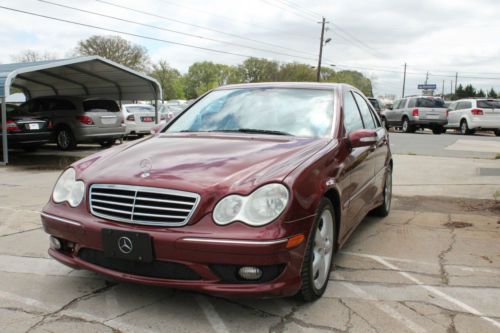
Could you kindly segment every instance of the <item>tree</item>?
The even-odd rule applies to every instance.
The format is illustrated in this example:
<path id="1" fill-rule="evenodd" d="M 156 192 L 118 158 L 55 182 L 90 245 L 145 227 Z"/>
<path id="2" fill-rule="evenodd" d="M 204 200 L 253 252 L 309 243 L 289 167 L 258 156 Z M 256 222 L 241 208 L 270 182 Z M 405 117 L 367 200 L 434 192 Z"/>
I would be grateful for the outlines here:
<path id="1" fill-rule="evenodd" d="M 486 96 L 483 90 L 481 89 L 476 93 L 475 97 L 486 97 Z"/>
<path id="2" fill-rule="evenodd" d="M 498 98 L 498 96 L 494 89 L 492 87 L 488 93 L 488 97 L 493 98 Z"/>
<path id="3" fill-rule="evenodd" d="M 239 67 L 242 73 L 243 78 L 244 82 L 269 82 L 278 80 L 279 64 L 275 61 L 271 61 L 264 59 L 251 57 L 244 61 Z"/>
<path id="4" fill-rule="evenodd" d="M 196 62 L 189 67 L 188 72 L 184 77 L 185 87 L 185 94 L 187 98 L 194 98 L 212 89 L 225 84 L 239 82 L 239 76 L 237 68 L 233 66 L 224 65 L 212 63 L 212 62 L 205 61 L 203 62 Z"/>
<path id="5" fill-rule="evenodd" d="M 184 89 L 182 77 L 179 71 L 169 66 L 166 60 L 162 59 L 157 63 L 152 65 L 152 69 L 150 73 L 151 76 L 158 80 L 161 86 L 163 94 L 163 98 L 167 100 L 174 99 L 185 99 Z"/>
<path id="6" fill-rule="evenodd" d="M 23 51 L 16 55 L 11 55 L 11 58 L 13 62 L 18 62 L 22 63 L 27 62 L 32 62 L 49 60 L 53 60 L 57 58 L 56 55 L 48 52 L 44 52 L 44 53 L 33 50 L 28 49 Z"/>
<path id="7" fill-rule="evenodd" d="M 477 96 L 476 95 L 476 89 L 470 84 L 469 84 L 464 88 L 465 96 L 466 98 L 473 97 Z"/>
<path id="8" fill-rule="evenodd" d="M 79 41 L 75 51 L 75 55 L 86 56 L 90 56 L 95 55 L 103 57 L 133 69 L 140 71 L 146 71 L 150 61 L 147 49 L 139 45 L 134 44 L 127 40 L 126 40 L 119 36 L 100 36 L 96 35 L 84 40 Z"/>
<path id="9" fill-rule="evenodd" d="M 357 88 L 362 91 L 365 95 L 369 96 L 373 96 L 373 89 L 372 85 L 371 80 L 358 71 L 346 70 L 335 72 L 330 69 L 327 73 L 325 81 L 328 82 L 346 83 L 351 85 Z"/>
<path id="10" fill-rule="evenodd" d="M 316 81 L 316 75 L 314 70 L 309 65 L 298 63 L 290 63 L 280 66 L 278 76 L 278 81 L 286 81 L 290 82 L 297 81 L 301 82 L 302 81 L 307 81 L 312 82 Z"/>
<path id="11" fill-rule="evenodd" d="M 462 85 L 463 84 L 459 84 L 457 88 L 456 89 L 455 96 L 456 94 L 457 99 L 460 99 L 468 97 Z"/>

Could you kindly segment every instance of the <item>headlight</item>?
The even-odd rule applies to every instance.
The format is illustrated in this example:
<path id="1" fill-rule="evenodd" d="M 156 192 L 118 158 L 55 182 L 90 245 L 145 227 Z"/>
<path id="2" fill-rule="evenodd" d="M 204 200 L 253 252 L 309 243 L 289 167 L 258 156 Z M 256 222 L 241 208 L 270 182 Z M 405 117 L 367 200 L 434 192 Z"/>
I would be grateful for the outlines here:
<path id="1" fill-rule="evenodd" d="M 52 197 L 54 202 L 58 203 L 67 202 L 73 207 L 75 207 L 79 205 L 83 199 L 85 192 L 85 184 L 81 181 L 76 181 L 76 173 L 73 168 L 69 168 L 62 174 L 55 185 Z"/>
<path id="2" fill-rule="evenodd" d="M 262 226 L 276 219 L 283 211 L 288 203 L 289 193 L 287 189 L 284 185 L 275 183 L 262 186 L 258 189 L 248 196 L 232 195 L 226 197 L 217 204 L 214 210 L 213 217 L 215 222 L 220 225 L 225 225 L 237 220 L 252 226 Z"/>

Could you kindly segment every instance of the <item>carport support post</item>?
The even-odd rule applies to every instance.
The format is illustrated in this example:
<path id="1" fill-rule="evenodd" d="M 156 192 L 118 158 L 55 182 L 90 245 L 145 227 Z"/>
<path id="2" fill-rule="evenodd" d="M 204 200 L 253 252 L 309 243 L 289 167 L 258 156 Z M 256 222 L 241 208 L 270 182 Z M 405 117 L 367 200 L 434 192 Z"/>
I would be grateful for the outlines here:
<path id="1" fill-rule="evenodd" d="M 1 132 L 2 138 L 2 144 L 3 158 L 1 162 L 0 161 L 0 165 L 6 165 L 8 162 L 8 151 L 7 132 L 7 128 L 6 124 L 7 120 L 6 109 L 6 97 L 3 97 L 1 103 L 1 122 L 2 134 Z"/>
<path id="2" fill-rule="evenodd" d="M 155 105 L 155 124 L 158 124 L 159 123 L 158 118 L 158 96 L 155 96 L 154 107 Z"/>

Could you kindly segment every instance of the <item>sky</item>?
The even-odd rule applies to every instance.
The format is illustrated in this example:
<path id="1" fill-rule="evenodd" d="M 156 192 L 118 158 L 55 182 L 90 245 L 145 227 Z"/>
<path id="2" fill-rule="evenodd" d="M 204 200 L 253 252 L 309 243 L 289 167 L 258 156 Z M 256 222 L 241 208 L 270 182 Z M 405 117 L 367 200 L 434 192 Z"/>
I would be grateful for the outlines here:
<path id="1" fill-rule="evenodd" d="M 472 84 L 479 89 L 500 91 L 500 0 L 348 0 L 147 0 L 137 1 L 125 0 L 0 0 L 0 6 L 94 26 L 81 26 L 0 8 L 0 63 L 13 63 L 13 56 L 28 49 L 50 54 L 58 58 L 71 57 L 77 42 L 93 35 L 120 35 L 128 40 L 146 47 L 153 62 L 164 59 L 173 67 L 184 73 L 194 61 L 207 61 L 236 65 L 250 56 L 260 57 L 285 63 L 295 61 L 317 66 L 322 16 L 328 21 L 325 37 L 332 40 L 324 46 L 323 65 L 340 70 L 347 69 L 360 71 L 372 80 L 375 96 L 391 95 L 402 96 L 403 66 L 407 63 L 406 95 L 419 93 L 417 85 L 425 82 L 428 71 L 428 83 L 436 84 L 440 94 L 444 83 L 444 92 L 449 93 L 458 72 L 458 84 Z M 101 14 L 97 15 L 59 6 L 57 4 Z M 94 27 L 109 29 L 115 31 L 103 31 Z"/>

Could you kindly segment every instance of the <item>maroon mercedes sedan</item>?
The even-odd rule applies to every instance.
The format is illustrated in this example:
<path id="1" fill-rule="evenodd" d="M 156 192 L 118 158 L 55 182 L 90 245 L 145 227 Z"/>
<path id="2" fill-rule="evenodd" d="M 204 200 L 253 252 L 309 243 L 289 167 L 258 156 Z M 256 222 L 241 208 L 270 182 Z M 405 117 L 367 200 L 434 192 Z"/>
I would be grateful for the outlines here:
<path id="1" fill-rule="evenodd" d="M 366 97 L 357 89 L 343 84 L 287 83 L 263 83 L 226 86 L 209 92 L 196 101 L 171 123 L 157 127 L 151 137 L 103 151 L 75 163 L 62 173 L 54 188 L 52 196 L 41 215 L 45 231 L 50 235 L 50 255 L 68 266 L 91 270 L 118 280 L 201 291 L 224 296 L 289 296 L 298 294 L 306 300 L 316 300 L 326 289 L 334 253 L 341 248 L 355 228 L 369 212 L 385 217 L 390 211 L 392 183 L 392 162 L 387 133 Z"/>

